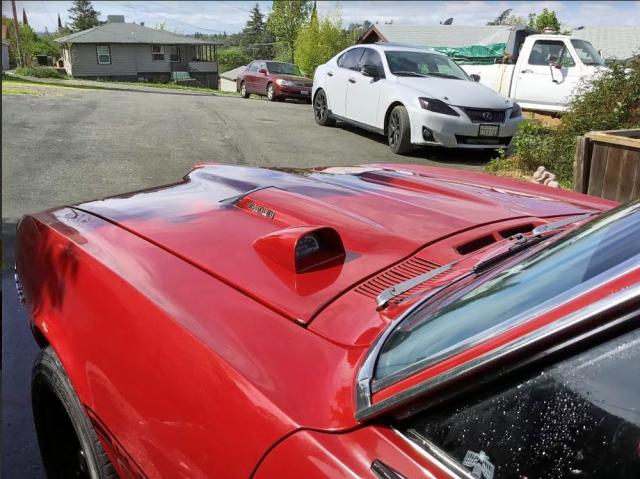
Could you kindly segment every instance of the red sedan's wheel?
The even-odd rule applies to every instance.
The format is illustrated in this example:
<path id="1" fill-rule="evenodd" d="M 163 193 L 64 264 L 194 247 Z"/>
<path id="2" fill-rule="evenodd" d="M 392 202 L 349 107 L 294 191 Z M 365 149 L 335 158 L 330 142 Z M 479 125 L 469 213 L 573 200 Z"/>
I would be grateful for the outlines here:
<path id="1" fill-rule="evenodd" d="M 266 90 L 268 100 L 271 101 L 277 101 L 278 99 L 275 94 L 274 88 L 272 83 L 269 83 L 267 86 L 267 92 Z"/>
<path id="2" fill-rule="evenodd" d="M 241 97 L 246 99 L 250 97 L 250 95 L 247 90 L 245 82 L 244 81 L 241 83 L 240 92 Z"/>

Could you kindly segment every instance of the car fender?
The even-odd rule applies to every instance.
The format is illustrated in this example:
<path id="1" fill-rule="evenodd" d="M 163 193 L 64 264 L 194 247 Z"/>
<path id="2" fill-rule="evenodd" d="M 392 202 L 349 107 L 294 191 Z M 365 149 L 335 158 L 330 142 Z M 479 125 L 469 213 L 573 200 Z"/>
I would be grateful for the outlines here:
<path id="1" fill-rule="evenodd" d="M 380 100 L 376 122 L 376 127 L 386 130 L 386 125 L 388 117 L 392 109 L 399 104 L 403 105 L 408 110 L 414 110 L 420 108 L 418 99 L 420 94 L 414 89 L 400 84 L 396 82 L 389 82 L 382 91 L 380 96 Z"/>

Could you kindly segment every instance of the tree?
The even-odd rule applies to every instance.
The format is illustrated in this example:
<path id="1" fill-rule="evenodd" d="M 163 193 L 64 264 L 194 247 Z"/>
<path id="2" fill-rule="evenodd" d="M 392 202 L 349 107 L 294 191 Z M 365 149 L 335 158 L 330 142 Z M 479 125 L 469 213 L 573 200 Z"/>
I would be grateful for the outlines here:
<path id="1" fill-rule="evenodd" d="M 87 0 L 74 0 L 73 5 L 69 10 L 71 21 L 72 19 L 71 29 L 75 32 L 84 30 L 98 26 L 100 23 L 98 19 L 100 12 L 97 12 L 93 7 L 91 1 Z"/>
<path id="2" fill-rule="evenodd" d="M 59 56 L 59 45 L 55 42 L 51 36 L 38 36 L 31 27 L 20 22 L 19 24 L 20 38 L 20 43 L 23 55 L 28 63 L 34 55 L 40 55 Z M 2 24 L 6 26 L 9 33 L 8 42 L 9 40 L 9 60 L 11 64 L 17 64 L 17 48 L 13 24 L 13 19 L 2 17 Z"/>
<path id="3" fill-rule="evenodd" d="M 493 21 L 487 22 L 487 25 L 493 26 L 498 25 L 505 25 L 505 22 L 509 15 L 512 10 L 511 8 L 505 10 L 499 15 Z"/>
<path id="4" fill-rule="evenodd" d="M 527 23 L 526 19 L 523 17 L 515 15 L 511 15 L 505 19 L 504 24 L 509 26 L 526 25 Z"/>
<path id="5" fill-rule="evenodd" d="M 556 15 L 555 11 L 550 11 L 545 7 L 542 12 L 538 16 L 534 13 L 529 13 L 529 21 L 528 26 L 541 31 L 546 29 L 550 29 L 557 32 L 560 31 L 561 25 Z"/>
<path id="6" fill-rule="evenodd" d="M 259 5 L 256 3 L 251 12 L 245 27 L 241 33 L 241 44 L 251 56 L 258 58 L 271 58 L 272 54 L 272 50 L 271 45 L 264 45 L 273 42 L 274 38 L 267 30 L 264 15 L 260 10 Z"/>
<path id="7" fill-rule="evenodd" d="M 23 7 L 22 12 L 23 18 L 23 22 L 22 22 L 24 25 L 28 25 L 28 21 L 25 9 Z"/>
<path id="8" fill-rule="evenodd" d="M 61 20 L 60 14 L 58 13 L 57 21 L 58 31 L 60 31 L 64 28 L 63 27 Z"/>
<path id="9" fill-rule="evenodd" d="M 295 55 L 298 66 L 309 76 L 313 76 L 316 68 L 327 61 L 337 53 L 345 48 L 349 45 L 349 36 L 344 33 L 342 27 L 342 23 L 340 15 L 336 13 L 331 17 L 319 18 L 315 5 L 314 6 L 309 22 L 300 29 L 296 42 L 295 49 Z"/>
<path id="10" fill-rule="evenodd" d="M 274 0 L 272 10 L 267 21 L 267 29 L 275 36 L 277 41 L 282 42 L 284 46 L 284 50 L 283 54 L 288 61 L 295 62 L 295 43 L 299 30 L 305 23 L 309 16 L 311 4 L 310 0 Z"/>

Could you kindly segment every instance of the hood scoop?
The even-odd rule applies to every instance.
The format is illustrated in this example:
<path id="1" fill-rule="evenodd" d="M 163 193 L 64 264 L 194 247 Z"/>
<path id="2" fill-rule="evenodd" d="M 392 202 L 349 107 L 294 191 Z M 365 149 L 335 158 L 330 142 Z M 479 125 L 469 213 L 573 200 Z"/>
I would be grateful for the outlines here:
<path id="1" fill-rule="evenodd" d="M 257 239 L 253 244 L 254 247 L 262 257 L 268 259 L 290 271 L 298 274 L 308 271 L 334 266 L 343 262 L 345 257 L 345 250 L 340 236 L 336 230 L 330 227 L 308 226 L 301 226 L 284 229 L 269 234 Z"/>

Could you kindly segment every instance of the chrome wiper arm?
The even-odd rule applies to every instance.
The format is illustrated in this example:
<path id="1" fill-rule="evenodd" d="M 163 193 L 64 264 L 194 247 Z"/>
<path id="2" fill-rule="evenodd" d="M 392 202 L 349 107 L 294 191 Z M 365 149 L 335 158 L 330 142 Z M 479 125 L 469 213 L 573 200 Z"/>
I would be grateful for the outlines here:
<path id="1" fill-rule="evenodd" d="M 429 271 L 388 288 L 383 291 L 376 297 L 377 309 L 379 310 L 383 308 L 394 298 L 408 291 L 424 282 L 441 274 L 449 270 L 458 263 L 455 261 L 439 267 L 433 270 Z"/>
<path id="2" fill-rule="evenodd" d="M 584 214 L 576 215 L 564 218 L 555 222 L 544 224 L 537 227 L 532 230 L 532 235 L 536 236 L 549 231 L 553 231 L 576 222 L 589 218 L 594 213 L 586 213 Z"/>

